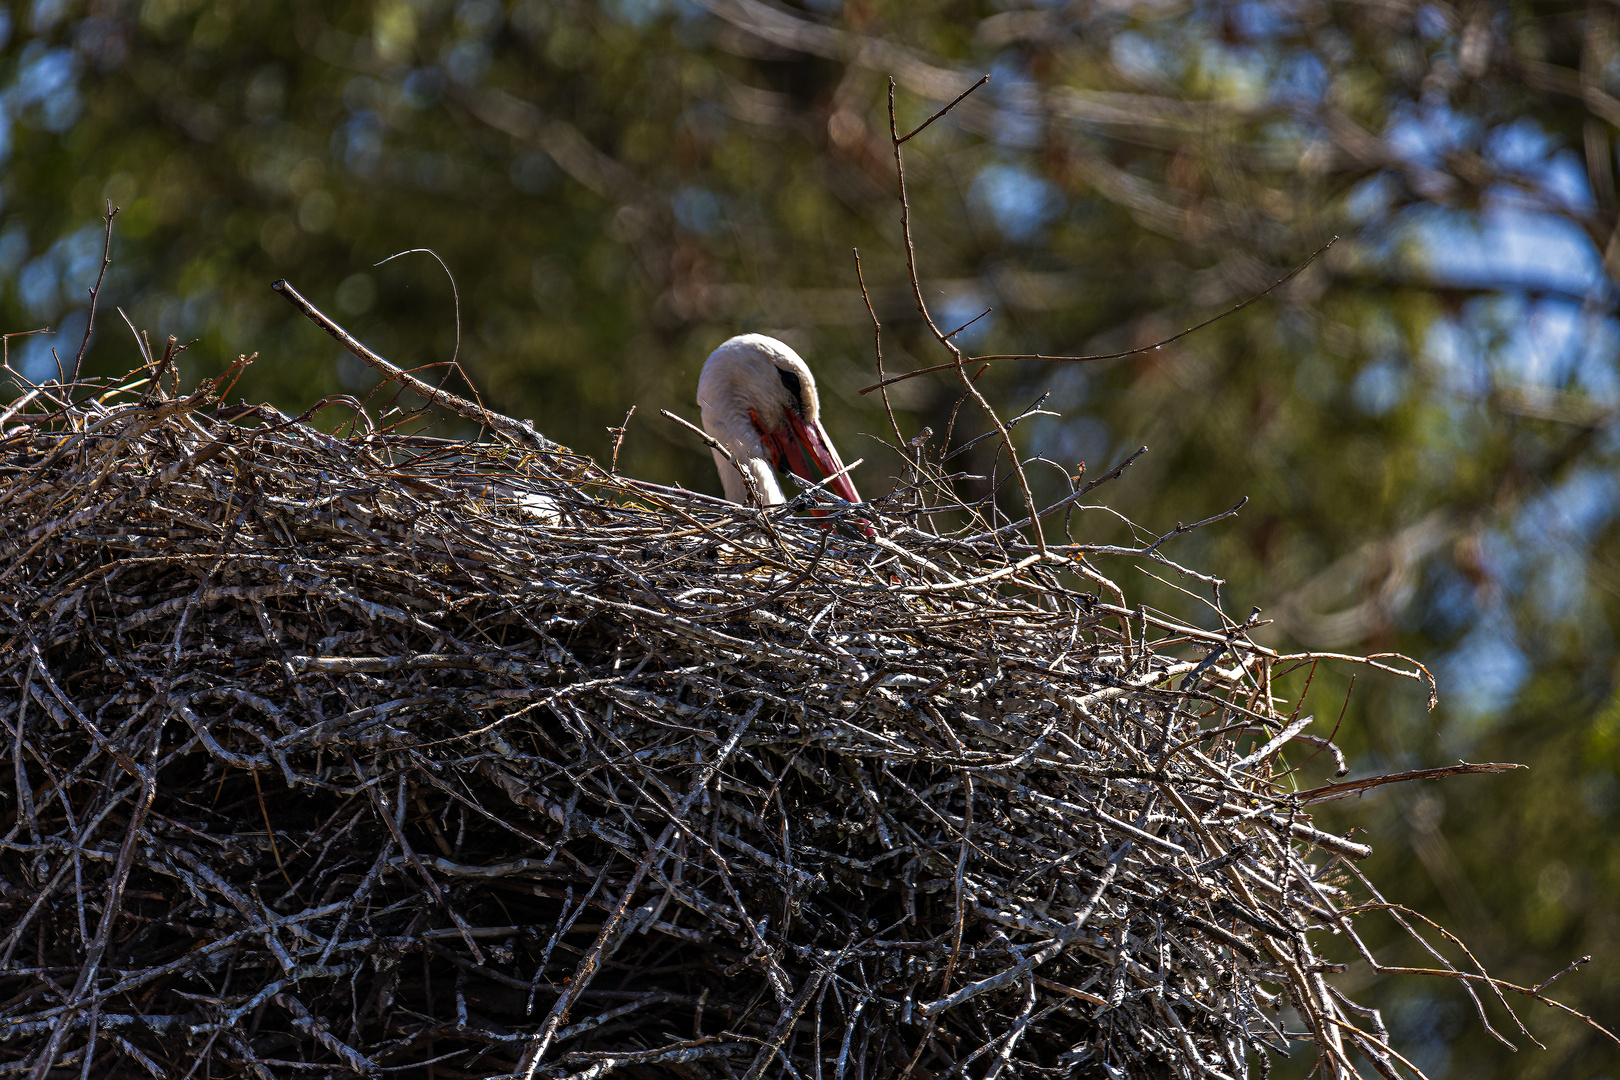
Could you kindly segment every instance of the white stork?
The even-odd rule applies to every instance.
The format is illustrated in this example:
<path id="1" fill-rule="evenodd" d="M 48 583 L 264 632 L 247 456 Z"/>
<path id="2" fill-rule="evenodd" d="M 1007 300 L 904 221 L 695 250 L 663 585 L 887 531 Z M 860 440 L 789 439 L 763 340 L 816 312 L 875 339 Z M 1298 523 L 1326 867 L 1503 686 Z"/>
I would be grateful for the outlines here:
<path id="1" fill-rule="evenodd" d="M 718 450 L 713 451 L 727 499 L 745 506 L 751 501 L 738 465 L 747 472 L 765 505 L 777 505 L 786 501 L 773 469 L 792 472 L 809 483 L 827 481 L 826 490 L 849 502 L 861 501 L 820 421 L 818 395 L 814 379 L 804 360 L 786 343 L 763 334 L 746 334 L 726 340 L 707 358 L 700 377 L 697 394 L 704 430 L 730 452 L 737 465 L 728 462 Z"/>

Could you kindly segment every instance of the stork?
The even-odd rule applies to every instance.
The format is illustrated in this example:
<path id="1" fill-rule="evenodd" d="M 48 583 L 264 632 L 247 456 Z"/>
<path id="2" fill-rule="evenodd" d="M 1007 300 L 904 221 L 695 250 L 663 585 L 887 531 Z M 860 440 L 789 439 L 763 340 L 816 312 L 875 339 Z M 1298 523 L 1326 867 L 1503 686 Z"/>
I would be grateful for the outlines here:
<path id="1" fill-rule="evenodd" d="M 792 472 L 810 484 L 826 481 L 826 490 L 849 502 L 861 501 L 821 423 L 818 396 L 814 379 L 804 360 L 788 344 L 763 334 L 746 334 L 726 340 L 707 358 L 700 376 L 697 398 L 705 431 L 729 451 L 735 465 L 718 450 L 713 451 L 727 499 L 746 506 L 751 500 L 739 467 L 747 473 L 765 506 L 786 502 L 773 469 Z"/>

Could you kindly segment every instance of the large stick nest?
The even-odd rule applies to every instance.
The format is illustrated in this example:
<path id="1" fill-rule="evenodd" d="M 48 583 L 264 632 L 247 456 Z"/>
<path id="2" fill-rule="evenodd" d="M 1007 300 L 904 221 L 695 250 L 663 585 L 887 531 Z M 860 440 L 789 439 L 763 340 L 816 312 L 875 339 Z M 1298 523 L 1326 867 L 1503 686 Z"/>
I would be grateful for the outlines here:
<path id="1" fill-rule="evenodd" d="M 1123 602 L 1078 543 L 1036 553 L 1010 529 L 936 535 L 916 484 L 829 522 L 793 505 L 766 513 L 621 479 L 568 452 L 373 432 L 340 439 L 264 407 L 210 410 L 209 392 L 167 397 L 146 382 L 67 407 L 36 390 L 0 420 L 0 707 L 7 758 L 0 813 L 0 1072 L 38 1075 L 538 1077 L 1242 1077 L 1302 1038 L 1341 1076 L 1354 1049 L 1393 1071 L 1379 1023 L 1328 988 L 1312 936 L 1344 927 L 1345 865 L 1367 849 L 1318 829 L 1272 774 L 1275 754 L 1301 727 L 1277 711 L 1269 685 L 1280 658 L 1229 622 L 1202 629 Z"/>

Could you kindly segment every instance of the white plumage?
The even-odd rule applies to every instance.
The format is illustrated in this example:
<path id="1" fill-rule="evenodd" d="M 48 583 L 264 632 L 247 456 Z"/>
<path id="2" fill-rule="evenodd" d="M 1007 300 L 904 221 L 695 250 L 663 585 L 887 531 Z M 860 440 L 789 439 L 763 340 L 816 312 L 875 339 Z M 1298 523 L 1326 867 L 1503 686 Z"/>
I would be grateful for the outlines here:
<path id="1" fill-rule="evenodd" d="M 805 361 L 786 343 L 763 334 L 745 334 L 727 340 L 708 357 L 700 376 L 697 397 L 705 430 L 731 453 L 735 466 L 718 451 L 713 452 L 727 499 L 746 506 L 751 500 L 739 466 L 747 472 L 764 505 L 778 505 L 786 500 L 774 470 L 790 471 L 811 483 L 827 481 L 826 490 L 850 502 L 861 501 L 850 479 L 841 473 L 843 466 L 820 422 L 819 400 L 814 379 Z"/>

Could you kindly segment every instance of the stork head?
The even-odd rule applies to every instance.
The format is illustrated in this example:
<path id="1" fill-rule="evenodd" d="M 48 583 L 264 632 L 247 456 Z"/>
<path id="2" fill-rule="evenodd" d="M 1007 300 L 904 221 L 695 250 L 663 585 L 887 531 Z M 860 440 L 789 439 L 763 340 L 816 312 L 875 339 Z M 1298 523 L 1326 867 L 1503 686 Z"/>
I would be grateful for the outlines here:
<path id="1" fill-rule="evenodd" d="M 772 469 L 793 473 L 810 483 L 819 483 L 844 468 L 820 421 L 818 396 L 814 379 L 804 360 L 786 343 L 761 334 L 745 334 L 726 341 L 709 356 L 700 375 L 697 398 L 705 430 L 728 450 L 739 465 L 748 472 L 766 505 L 786 501 Z M 748 504 L 747 486 L 735 467 L 716 451 L 715 457 L 728 500 Z M 848 475 L 840 475 L 826 484 L 826 489 L 849 502 L 861 501 Z"/>

